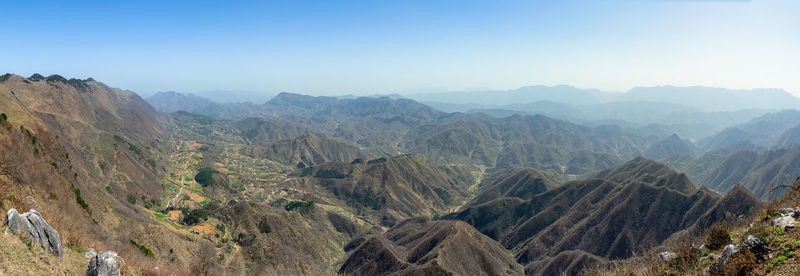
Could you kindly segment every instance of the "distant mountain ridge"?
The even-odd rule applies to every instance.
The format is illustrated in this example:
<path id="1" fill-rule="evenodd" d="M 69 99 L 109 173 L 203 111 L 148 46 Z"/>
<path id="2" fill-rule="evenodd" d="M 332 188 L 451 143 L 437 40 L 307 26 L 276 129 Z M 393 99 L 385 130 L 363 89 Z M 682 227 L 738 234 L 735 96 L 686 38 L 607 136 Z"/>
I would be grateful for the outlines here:
<path id="1" fill-rule="evenodd" d="M 494 90 L 461 92 L 457 91 L 436 93 L 408 95 L 407 97 L 423 102 L 431 102 L 455 104 L 479 104 L 485 106 L 498 106 L 545 101 L 557 102 L 572 105 L 583 105 L 604 104 L 618 102 L 658 102 L 679 105 L 696 108 L 707 112 L 720 111 L 731 111 L 756 108 L 769 109 L 790 109 L 800 106 L 800 99 L 781 89 L 729 89 L 712 87 L 694 86 L 681 87 L 673 86 L 635 87 L 623 93 L 615 92 L 606 92 L 595 89 L 581 89 L 566 85 L 555 86 L 527 86 L 510 90 Z"/>
<path id="2" fill-rule="evenodd" d="M 719 133 L 700 140 L 698 141 L 698 145 L 703 148 L 710 150 L 718 149 L 736 143 L 746 141 L 762 147 L 781 147 L 790 146 L 796 142 L 796 136 L 791 132 L 800 125 L 800 110 L 792 109 L 772 113 L 768 113 L 752 119 L 745 123 L 737 125 L 727 128 Z"/>

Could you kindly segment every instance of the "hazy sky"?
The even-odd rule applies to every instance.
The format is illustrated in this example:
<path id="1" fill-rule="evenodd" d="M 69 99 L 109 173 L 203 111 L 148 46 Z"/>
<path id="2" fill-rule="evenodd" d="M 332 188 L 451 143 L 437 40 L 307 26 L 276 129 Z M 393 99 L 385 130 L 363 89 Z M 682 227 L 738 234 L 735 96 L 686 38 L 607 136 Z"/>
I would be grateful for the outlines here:
<path id="1" fill-rule="evenodd" d="M 390 93 L 438 89 L 456 90 L 474 88 L 510 89 L 526 85 L 567 84 L 583 88 L 623 91 L 635 86 L 672 85 L 702 85 L 734 88 L 779 87 L 800 96 L 800 1 L 548 1 L 296 1 L 274 2 L 252 1 L 42 1 L 7 0 L 0 8 L 0 70 L 27 76 L 35 72 L 81 78 L 92 77 L 113 86 L 132 90 L 146 96 L 158 91 L 173 90 L 185 92 L 220 91 L 287 91 L 317 95 Z"/>

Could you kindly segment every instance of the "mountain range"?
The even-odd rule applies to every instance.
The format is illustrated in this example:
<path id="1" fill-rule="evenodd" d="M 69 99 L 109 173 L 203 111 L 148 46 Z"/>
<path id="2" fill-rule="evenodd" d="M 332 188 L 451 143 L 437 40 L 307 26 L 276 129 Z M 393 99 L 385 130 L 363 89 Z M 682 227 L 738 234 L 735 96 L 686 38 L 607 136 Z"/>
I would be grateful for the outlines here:
<path id="1" fill-rule="evenodd" d="M 0 202 L 4 210 L 36 208 L 59 233 L 67 255 L 64 267 L 37 261 L 33 270 L 68 272 L 64 269 L 87 266 L 79 257 L 91 248 L 116 251 L 124 260 L 128 274 L 407 275 L 516 275 L 589 274 L 588 269 L 606 268 L 700 236 L 720 225 L 733 225 L 769 213 L 767 201 L 786 191 L 770 194 L 770 186 L 790 182 L 799 175 L 796 110 L 772 111 L 792 102 L 779 91 L 768 90 L 753 106 L 763 111 L 732 111 L 755 92 L 699 88 L 642 88 L 619 94 L 565 87 L 530 87 L 492 97 L 497 103 L 516 98 L 516 105 L 532 99 L 558 113 L 578 114 L 568 106 L 603 105 L 608 109 L 632 107 L 634 102 L 664 102 L 667 109 L 710 117 L 737 114 L 722 131 L 694 141 L 670 129 L 676 125 L 594 121 L 590 123 L 533 113 L 517 113 L 499 117 L 480 112 L 446 112 L 405 97 L 317 97 L 283 92 L 265 103 L 218 103 L 195 96 L 172 93 L 157 94 L 145 101 L 132 92 L 114 88 L 92 79 L 66 79 L 57 75 L 24 77 L 7 73 L 0 78 Z M 732 97 L 703 109 L 675 99 L 669 101 L 656 97 L 672 90 L 676 98 L 697 91 L 699 100 L 729 92 Z M 14 259 L 39 253 L 33 249 L 13 254 Z M 647 104 L 625 118 L 658 106 Z M 0 245 L 4 251 L 14 242 Z"/>

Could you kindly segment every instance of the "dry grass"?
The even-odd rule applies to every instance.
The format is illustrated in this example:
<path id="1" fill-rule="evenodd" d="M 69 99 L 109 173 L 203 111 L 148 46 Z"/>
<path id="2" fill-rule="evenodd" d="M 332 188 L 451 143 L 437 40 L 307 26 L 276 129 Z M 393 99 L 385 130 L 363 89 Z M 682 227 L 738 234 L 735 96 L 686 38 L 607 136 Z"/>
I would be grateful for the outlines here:
<path id="1" fill-rule="evenodd" d="M 731 225 L 715 225 L 707 229 L 701 236 L 686 240 L 668 249 L 659 249 L 676 252 L 679 257 L 668 263 L 655 256 L 655 250 L 641 257 L 613 262 L 609 268 L 599 268 L 589 272 L 593 275 L 753 275 L 800 275 L 800 228 L 786 231 L 770 225 L 771 220 L 777 215 L 777 210 L 784 207 L 795 207 L 800 206 L 800 191 L 794 190 L 787 192 L 784 196 L 768 203 L 761 213 L 745 219 L 740 223 Z M 723 246 L 729 243 L 741 243 L 748 235 L 752 235 L 763 241 L 771 251 L 770 256 L 762 260 L 752 252 L 748 250 L 741 250 L 730 258 L 722 267 L 712 267 L 712 258 L 702 258 L 710 253 L 719 254 Z M 691 247 L 692 243 L 698 244 L 705 242 L 711 251 L 701 252 Z M 800 179 L 793 184 L 800 188 Z"/>
<path id="2" fill-rule="evenodd" d="M 722 248 L 731 242 L 731 239 L 729 235 L 730 227 L 726 224 L 719 224 L 709 227 L 705 232 L 705 243 L 710 250 L 716 250 Z"/>
<path id="3" fill-rule="evenodd" d="M 14 235 L 6 235 L 0 234 L 0 275 L 80 275 L 85 271 L 89 261 L 82 253 L 65 247 L 63 252 L 64 261 L 63 264 L 58 257 L 47 253 L 40 247 L 34 245 L 30 247 L 21 239 Z M 4 225 L 0 230 L 4 231 L 6 227 Z"/>
<path id="4" fill-rule="evenodd" d="M 751 251 L 745 250 L 740 253 L 735 255 L 729 259 L 720 272 L 725 275 L 758 275 L 760 271 L 755 270 L 759 265 L 755 255 Z"/>

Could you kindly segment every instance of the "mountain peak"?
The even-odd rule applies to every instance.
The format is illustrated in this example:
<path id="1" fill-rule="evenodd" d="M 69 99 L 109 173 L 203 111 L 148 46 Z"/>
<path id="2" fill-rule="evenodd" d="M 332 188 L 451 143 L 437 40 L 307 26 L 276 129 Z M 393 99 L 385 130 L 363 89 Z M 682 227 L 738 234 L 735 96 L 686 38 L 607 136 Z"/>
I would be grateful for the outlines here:
<path id="1" fill-rule="evenodd" d="M 619 167 L 602 171 L 595 176 L 598 178 L 611 180 L 620 184 L 627 184 L 636 182 L 640 182 L 655 186 L 664 186 L 676 190 L 689 193 L 697 189 L 695 186 L 688 178 L 685 174 L 681 174 L 676 172 L 665 165 L 643 157 L 638 157 L 625 163 Z"/>

